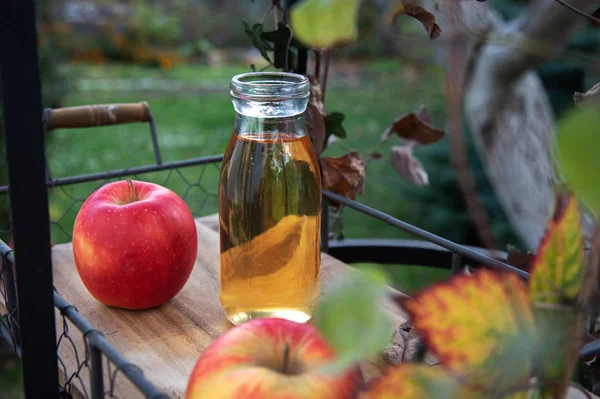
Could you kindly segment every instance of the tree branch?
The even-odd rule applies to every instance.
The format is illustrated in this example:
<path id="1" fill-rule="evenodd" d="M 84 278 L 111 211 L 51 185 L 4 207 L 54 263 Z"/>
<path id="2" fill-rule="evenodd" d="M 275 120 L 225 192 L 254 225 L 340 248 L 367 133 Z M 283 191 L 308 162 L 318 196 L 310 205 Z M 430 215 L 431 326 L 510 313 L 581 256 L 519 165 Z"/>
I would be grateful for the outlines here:
<path id="1" fill-rule="evenodd" d="M 509 25 L 507 33 L 515 38 L 512 44 L 496 50 L 495 61 L 499 61 L 497 67 L 492 69 L 501 84 L 510 85 L 525 72 L 537 67 L 547 60 L 557 55 L 566 45 L 570 37 L 583 21 L 578 15 L 566 12 L 560 3 L 546 0 L 535 0 L 515 23 Z M 580 10 L 592 13 L 599 5 L 600 1 L 582 0 L 571 0 L 571 6 Z M 522 50 L 532 46 L 537 47 L 537 51 L 533 52 Z"/>
<path id="2" fill-rule="evenodd" d="M 589 20 L 597 26 L 600 26 L 600 19 L 595 17 L 591 15 L 589 15 L 582 11 L 565 2 L 562 0 L 554 0 L 557 2 L 570 10 L 575 13 Z"/>

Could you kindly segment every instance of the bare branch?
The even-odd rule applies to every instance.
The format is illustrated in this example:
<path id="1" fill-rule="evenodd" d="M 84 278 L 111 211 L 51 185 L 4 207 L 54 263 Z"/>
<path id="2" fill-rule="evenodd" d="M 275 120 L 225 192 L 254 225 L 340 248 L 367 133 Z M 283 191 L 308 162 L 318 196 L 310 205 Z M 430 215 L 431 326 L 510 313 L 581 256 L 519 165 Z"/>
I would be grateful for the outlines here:
<path id="1" fill-rule="evenodd" d="M 565 2 L 562 0 L 554 0 L 558 3 L 562 5 L 570 10 L 575 13 L 589 20 L 597 26 L 600 26 L 600 19 L 595 17 L 591 15 L 589 15 L 582 11 Z"/>

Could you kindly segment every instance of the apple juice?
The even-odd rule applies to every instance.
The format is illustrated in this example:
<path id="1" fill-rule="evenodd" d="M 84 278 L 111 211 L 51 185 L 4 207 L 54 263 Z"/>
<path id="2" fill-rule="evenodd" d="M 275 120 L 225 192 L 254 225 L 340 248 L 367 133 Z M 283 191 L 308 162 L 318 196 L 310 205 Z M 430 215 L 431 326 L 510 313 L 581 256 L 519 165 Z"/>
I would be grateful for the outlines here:
<path id="1" fill-rule="evenodd" d="M 308 322 L 319 294 L 321 181 L 317 159 L 310 139 L 302 130 L 291 133 L 269 132 L 254 133 L 234 132 L 225 153 L 220 178 L 219 202 L 220 206 L 221 286 L 221 304 L 228 319 L 235 324 L 259 317 L 278 317 L 300 322 Z"/>

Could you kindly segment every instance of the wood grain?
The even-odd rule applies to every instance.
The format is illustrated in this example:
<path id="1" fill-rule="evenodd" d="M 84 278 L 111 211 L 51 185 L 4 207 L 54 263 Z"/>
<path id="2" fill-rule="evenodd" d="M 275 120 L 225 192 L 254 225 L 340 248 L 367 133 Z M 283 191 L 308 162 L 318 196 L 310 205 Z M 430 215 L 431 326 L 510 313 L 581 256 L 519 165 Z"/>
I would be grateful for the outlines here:
<path id="1" fill-rule="evenodd" d="M 189 375 L 199 355 L 215 338 L 232 327 L 221 310 L 218 293 L 219 281 L 219 248 L 218 223 L 215 216 L 197 219 L 197 227 L 199 239 L 197 261 L 191 276 L 181 292 L 167 304 L 150 310 L 132 311 L 108 307 L 96 301 L 83 285 L 75 267 L 71 243 L 55 245 L 53 251 L 54 284 L 58 292 L 70 303 L 76 306 L 85 318 L 98 329 L 104 333 L 107 338 L 127 359 L 141 368 L 146 376 L 159 389 L 174 398 L 183 397 Z M 342 275 L 358 271 L 328 255 L 323 253 L 321 279 L 322 295 L 326 296 L 332 285 Z M 77 368 L 77 360 L 71 343 L 63 339 L 59 348 L 59 353 L 69 375 Z M 144 397 L 121 375 L 116 379 L 115 392 L 119 398 L 133 398 Z M 379 374 L 386 361 L 379 356 L 361 365 L 367 380 Z M 390 316 L 395 327 L 407 319 L 393 303 L 386 300 L 381 303 L 382 310 Z M 81 335 L 75 327 L 69 325 L 69 333 L 80 356 L 84 356 L 85 352 Z M 62 317 L 57 311 L 57 336 L 63 333 Z M 81 376 L 89 387 L 88 370 L 83 368 Z M 74 379 L 74 387 L 81 389 L 78 381 Z M 110 380 L 105 373 L 105 385 Z"/>

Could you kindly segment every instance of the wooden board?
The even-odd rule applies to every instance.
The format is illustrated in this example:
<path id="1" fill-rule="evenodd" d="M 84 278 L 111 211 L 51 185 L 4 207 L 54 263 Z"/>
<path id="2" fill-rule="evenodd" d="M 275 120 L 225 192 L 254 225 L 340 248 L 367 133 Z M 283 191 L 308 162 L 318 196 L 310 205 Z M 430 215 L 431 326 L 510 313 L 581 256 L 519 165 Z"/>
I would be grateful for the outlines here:
<path id="1" fill-rule="evenodd" d="M 71 244 L 56 245 L 53 249 L 54 284 L 58 292 L 70 303 L 76 306 L 86 319 L 104 334 L 127 359 L 141 368 L 145 376 L 161 390 L 172 397 L 182 397 L 191 371 L 202 350 L 221 334 L 232 327 L 221 310 L 218 293 L 219 281 L 219 249 L 218 224 L 214 216 L 197 219 L 197 227 L 199 239 L 197 261 L 191 276 L 181 292 L 167 304 L 155 309 L 140 311 L 128 311 L 105 306 L 96 301 L 83 285 L 75 267 Z M 342 275 L 358 271 L 323 253 L 321 279 L 322 295 L 326 295 L 332 283 Z M 59 354 L 69 373 L 77 369 L 77 360 L 71 343 L 63 340 L 59 348 Z M 116 395 L 121 398 L 137 398 L 143 396 L 121 375 L 116 380 Z M 395 327 L 407 319 L 394 304 L 386 300 L 381 303 L 381 309 L 390 316 Z M 380 356 L 362 364 L 363 375 L 368 379 L 378 374 L 385 362 Z M 85 352 L 80 333 L 71 325 L 69 332 L 81 357 Z M 57 336 L 63 331 L 62 319 L 57 312 Z M 88 384 L 87 371 L 85 367 L 80 375 Z M 74 379 L 74 385 L 79 388 L 79 382 Z M 106 374 L 105 382 L 109 381 Z"/>

